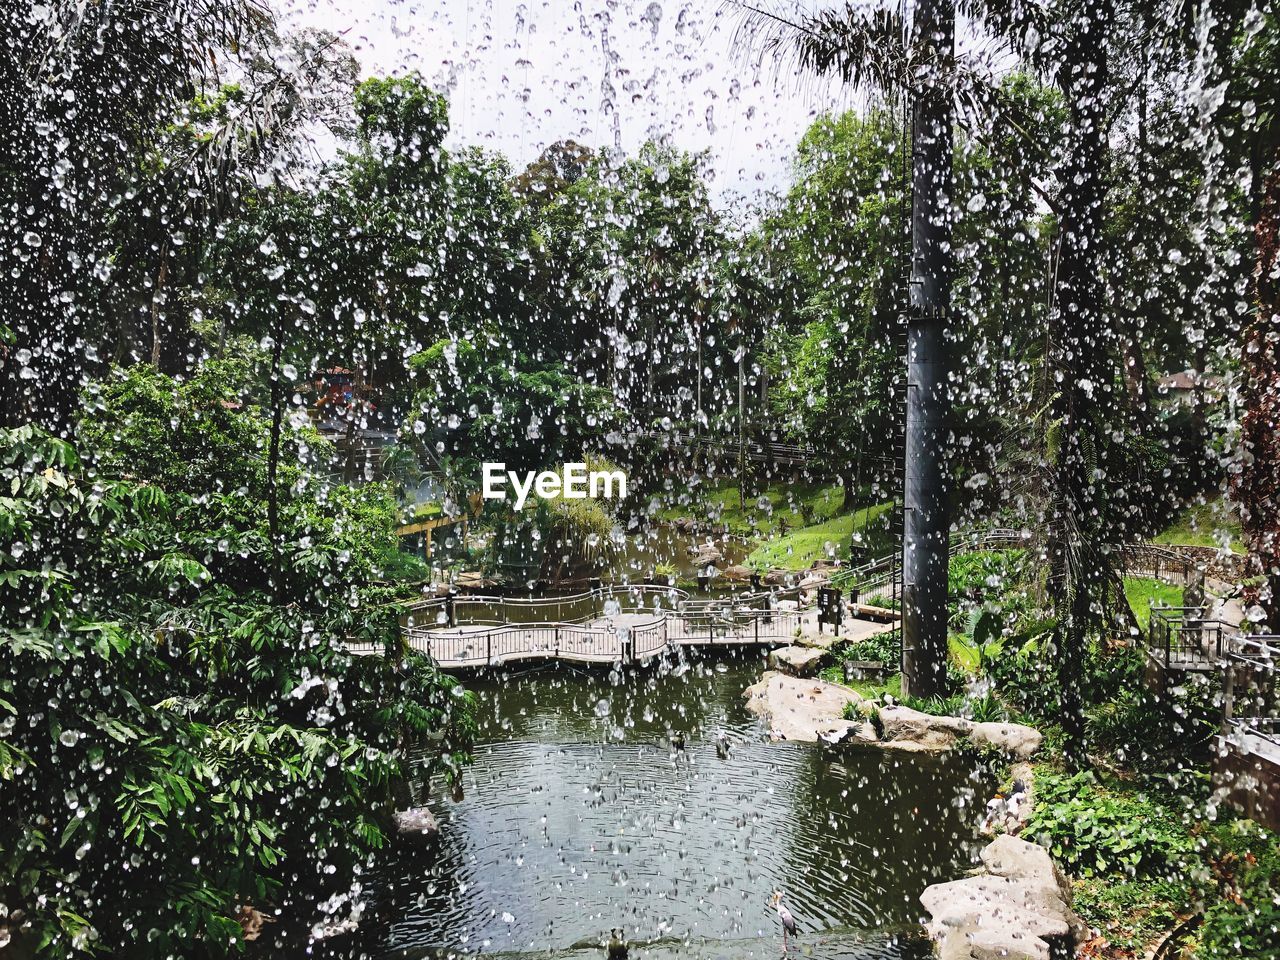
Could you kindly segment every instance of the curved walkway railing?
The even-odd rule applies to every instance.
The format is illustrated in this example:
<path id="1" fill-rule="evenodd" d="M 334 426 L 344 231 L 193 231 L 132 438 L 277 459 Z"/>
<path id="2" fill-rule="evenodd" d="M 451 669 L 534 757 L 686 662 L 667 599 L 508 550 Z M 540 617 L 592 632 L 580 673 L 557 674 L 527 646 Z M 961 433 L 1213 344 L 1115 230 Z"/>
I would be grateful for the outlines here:
<path id="1" fill-rule="evenodd" d="M 721 611 L 669 609 L 620 612 L 612 621 L 507 624 L 495 626 L 476 625 L 447 628 L 410 627 L 405 634 L 410 647 L 433 658 L 443 669 L 492 666 L 525 660 L 552 659 L 590 663 L 639 663 L 680 647 L 764 645 L 774 646 L 792 643 L 804 617 L 801 609 L 735 609 Z"/>
<path id="2" fill-rule="evenodd" d="M 571 624 L 583 623 L 603 615 L 605 604 L 612 599 L 618 601 L 619 608 L 631 612 L 671 608 L 694 601 L 687 591 L 671 586 L 640 584 L 606 584 L 587 591 L 530 598 L 464 593 L 436 597 L 409 604 L 408 610 L 412 626 L 433 627 L 471 625 L 557 622 Z M 655 602 L 648 604 L 641 601 L 650 596 Z"/>
<path id="3" fill-rule="evenodd" d="M 1144 542 L 1125 545 L 1121 549 L 1121 561 L 1125 573 L 1131 576 L 1148 577 L 1182 585 L 1190 583 L 1200 568 L 1197 562 L 1173 548 Z M 951 539 L 950 553 L 953 557 L 961 553 L 1029 548 L 1032 539 L 1020 531 L 1007 528 L 996 529 L 958 534 Z M 892 588 L 892 557 L 881 559 L 849 572 L 858 584 L 863 601 L 877 599 L 889 600 L 888 593 Z"/>

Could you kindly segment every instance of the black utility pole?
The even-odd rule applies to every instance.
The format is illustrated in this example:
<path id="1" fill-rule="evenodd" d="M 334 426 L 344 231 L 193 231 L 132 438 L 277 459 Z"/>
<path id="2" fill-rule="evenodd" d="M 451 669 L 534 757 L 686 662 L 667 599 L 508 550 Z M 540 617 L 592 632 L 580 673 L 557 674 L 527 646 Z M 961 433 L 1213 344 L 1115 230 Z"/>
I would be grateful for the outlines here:
<path id="1" fill-rule="evenodd" d="M 947 652 L 947 589 L 949 546 L 949 483 L 945 471 L 949 405 L 946 324 L 951 298 L 952 94 L 947 80 L 954 54 L 954 0 L 920 0 L 914 11 L 914 34 L 919 66 L 913 79 L 912 192 L 910 307 L 908 322 L 903 563 L 903 693 L 927 698 L 944 692 Z"/>

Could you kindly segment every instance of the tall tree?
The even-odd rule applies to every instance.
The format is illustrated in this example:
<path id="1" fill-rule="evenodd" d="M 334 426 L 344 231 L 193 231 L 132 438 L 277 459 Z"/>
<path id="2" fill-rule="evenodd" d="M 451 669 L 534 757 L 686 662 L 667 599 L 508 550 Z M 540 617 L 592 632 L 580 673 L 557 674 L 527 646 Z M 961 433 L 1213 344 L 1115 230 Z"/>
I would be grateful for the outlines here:
<path id="1" fill-rule="evenodd" d="M 949 537 L 949 494 L 946 473 L 949 397 L 945 320 L 951 304 L 951 175 L 955 85 L 954 0 L 921 0 L 913 5 L 910 28 L 899 9 L 867 8 L 848 3 L 841 9 L 791 19 L 749 8 L 748 29 L 766 31 L 765 48 L 795 55 L 802 68 L 872 89 L 885 96 L 909 96 L 912 114 L 912 196 L 904 508 L 903 563 L 904 578 L 903 653 L 904 689 L 914 695 L 933 695 L 944 690 L 947 657 L 946 598 Z"/>
<path id="2" fill-rule="evenodd" d="M 254 0 L 126 0 L 110 4 L 8 4 L 0 15 L 9 49 L 0 68 L 0 141 L 6 144 L 0 201 L 6 213 L 0 266 L 16 280 L 5 287 L 3 307 L 13 347 L 0 352 L 0 418 L 9 423 L 36 420 L 65 434 L 71 422 L 77 390 L 68 388 L 102 371 L 113 353 L 106 345 L 110 336 L 128 336 L 117 311 L 142 305 L 148 314 L 146 356 L 155 356 L 165 330 L 166 293 L 174 285 L 174 267 L 191 266 L 190 250 L 225 210 L 223 201 L 237 193 L 240 174 L 258 164 L 310 117 L 305 105 L 337 48 L 331 39 L 300 40 L 288 65 L 268 8 Z M 209 113 L 227 73 L 239 76 L 239 92 Z"/>
<path id="3" fill-rule="evenodd" d="M 903 691 L 909 695 L 929 697 L 945 693 L 948 650 L 947 597 L 950 528 L 948 467 L 949 407 L 947 322 L 951 307 L 952 261 L 951 240 L 953 92 L 949 80 L 954 54 L 955 13 L 953 0 L 924 0 L 915 7 L 913 53 L 916 59 L 912 109 L 912 192 L 910 306 L 908 318 L 903 559 Z"/>

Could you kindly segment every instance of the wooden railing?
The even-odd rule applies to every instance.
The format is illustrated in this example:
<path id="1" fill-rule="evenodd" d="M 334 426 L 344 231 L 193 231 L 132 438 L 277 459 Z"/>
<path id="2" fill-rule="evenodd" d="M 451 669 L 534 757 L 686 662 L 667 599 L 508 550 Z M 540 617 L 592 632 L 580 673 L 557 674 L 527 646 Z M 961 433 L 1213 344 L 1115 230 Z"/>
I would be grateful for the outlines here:
<path id="1" fill-rule="evenodd" d="M 494 666 L 524 660 L 551 659 L 591 663 L 638 663 L 678 647 L 754 645 L 778 645 L 792 642 L 801 623 L 799 610 L 747 608 L 716 610 L 708 607 L 691 610 L 676 609 L 660 610 L 649 620 L 617 625 L 559 622 L 514 624 L 448 629 L 412 627 L 405 632 L 410 648 L 427 655 L 443 668 Z"/>

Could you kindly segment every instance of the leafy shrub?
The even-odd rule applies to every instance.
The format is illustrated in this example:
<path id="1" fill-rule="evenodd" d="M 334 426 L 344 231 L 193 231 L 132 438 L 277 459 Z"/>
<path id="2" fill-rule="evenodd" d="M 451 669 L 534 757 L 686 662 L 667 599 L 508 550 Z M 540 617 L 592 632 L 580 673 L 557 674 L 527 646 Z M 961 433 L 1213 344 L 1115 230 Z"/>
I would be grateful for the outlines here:
<path id="1" fill-rule="evenodd" d="M 907 697 L 902 700 L 902 705 L 914 710 L 936 716 L 958 716 L 964 706 L 964 698 L 961 694 L 947 697 L 936 696 L 928 698 Z"/>
<path id="2" fill-rule="evenodd" d="M 1219 688 L 1210 678 L 1190 673 L 1182 682 L 1161 696 L 1138 681 L 1116 692 L 1113 698 L 1090 709 L 1086 718 L 1089 739 L 1096 745 L 1111 752 L 1123 763 L 1135 769 L 1151 771 L 1185 767 L 1198 761 L 1207 760 L 1222 711 Z"/>
<path id="3" fill-rule="evenodd" d="M 859 640 L 846 643 L 835 653 L 838 662 L 875 662 L 893 666 L 898 665 L 900 653 L 898 644 L 890 631 Z"/>
<path id="4" fill-rule="evenodd" d="M 948 569 L 948 617 L 951 630 L 958 632 L 964 630 L 972 607 L 984 600 L 996 598 L 1004 618 L 1016 619 L 1030 611 L 1032 604 L 1029 592 L 1025 587 L 1024 550 L 997 550 L 961 553 L 951 558 Z"/>
<path id="5" fill-rule="evenodd" d="M 996 695 L 990 693 L 984 696 L 967 701 L 962 707 L 962 713 L 976 722 L 1003 722 L 1010 719 L 1008 711 L 1003 703 Z"/>
<path id="6" fill-rule="evenodd" d="M 1036 803 L 1025 833 L 1039 840 L 1068 871 L 1079 876 L 1121 875 L 1126 877 L 1173 878 L 1184 873 L 1188 859 L 1195 856 L 1195 844 L 1175 811 L 1145 796 L 1108 791 L 1089 771 L 1068 777 L 1039 767 L 1036 773 Z"/>
<path id="7" fill-rule="evenodd" d="M 87 470 L 71 445 L 28 426 L 0 432 L 0 541 L 25 545 L 22 551 L 0 551 L 0 813 L 0 883 L 6 907 L 26 913 L 30 939 L 48 956 L 72 956 L 96 944 L 105 955 L 136 957 L 223 955 L 240 944 L 239 904 L 305 916 L 309 888 L 349 884 L 358 864 L 384 843 L 378 811 L 410 773 L 457 775 L 473 732 L 474 701 L 420 656 L 403 651 L 396 606 L 372 583 L 378 569 L 374 545 L 388 533 L 391 517 L 377 491 L 335 489 L 328 501 L 282 504 L 279 536 L 274 545 L 265 524 L 266 508 L 252 493 L 259 468 L 254 431 L 227 420 L 225 430 L 201 438 L 197 427 L 147 421 L 148 404 L 111 402 L 107 410 L 128 409 L 114 432 L 143 438 L 172 429 L 198 443 L 224 446 L 220 455 L 192 456 L 189 477 L 161 474 L 171 491 L 143 472 L 157 465 L 139 457 L 129 480 Z M 349 639 L 392 650 L 396 657 L 352 657 L 344 646 Z M 407 750 L 429 734 L 432 742 L 419 760 Z M 199 419 L 202 407 L 194 402 L 177 413 Z M 285 472 L 303 476 L 306 466 L 295 458 Z M 366 492 L 380 502 L 357 505 Z"/>
<path id="8" fill-rule="evenodd" d="M 1219 896 L 1207 905 L 1200 935 L 1200 949 L 1196 956 L 1210 960 L 1242 957 L 1273 958 L 1280 956 L 1280 836 L 1246 819 L 1219 825 L 1211 834 L 1208 851 L 1209 861 L 1219 882 Z"/>
<path id="9" fill-rule="evenodd" d="M 1125 955 L 1141 956 L 1152 940 L 1166 933 L 1176 925 L 1191 898 L 1190 885 L 1183 879 L 1159 880 L 1124 880 L 1108 877 L 1077 880 L 1073 885 L 1073 907 L 1088 926 L 1101 930 L 1113 949 L 1126 951 Z"/>

